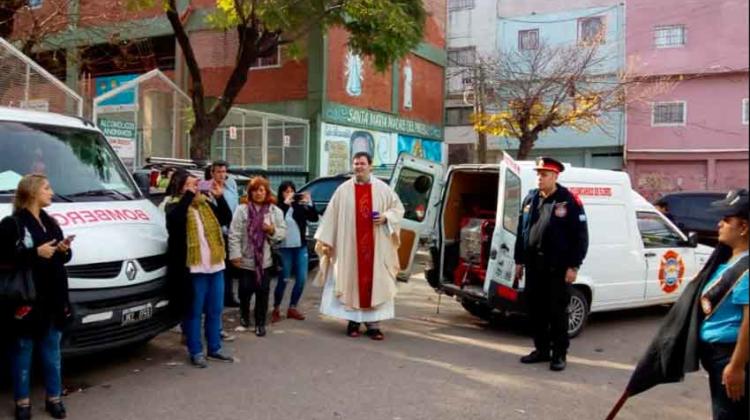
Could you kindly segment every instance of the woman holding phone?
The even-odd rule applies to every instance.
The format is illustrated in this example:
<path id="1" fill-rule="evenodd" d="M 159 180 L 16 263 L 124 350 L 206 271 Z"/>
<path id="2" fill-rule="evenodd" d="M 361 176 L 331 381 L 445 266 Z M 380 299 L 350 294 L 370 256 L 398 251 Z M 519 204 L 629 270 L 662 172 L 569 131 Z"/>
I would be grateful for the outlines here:
<path id="1" fill-rule="evenodd" d="M 285 238 L 287 227 L 281 210 L 275 206 L 276 200 L 271 192 L 268 180 L 261 177 L 254 177 L 248 184 L 249 203 L 241 205 L 236 209 L 229 231 L 229 258 L 231 263 L 240 270 L 239 296 L 240 300 L 240 322 L 243 327 L 249 327 L 250 299 L 254 293 L 256 297 L 254 313 L 255 319 L 255 333 L 259 338 L 266 335 L 266 323 L 271 277 L 276 274 L 273 266 L 272 243 L 277 243 Z"/>
<path id="2" fill-rule="evenodd" d="M 45 175 L 33 174 L 22 178 L 18 185 L 13 205 L 13 214 L 0 221 L 0 255 L 3 260 L 31 268 L 37 298 L 31 303 L 9 305 L 11 332 L 14 336 L 11 354 L 16 419 L 29 419 L 31 415 L 30 394 L 30 377 L 33 352 L 35 348 L 41 357 L 46 393 L 45 409 L 54 419 L 66 418 L 66 410 L 61 399 L 62 394 L 60 345 L 63 330 L 71 317 L 71 312 L 68 291 L 68 278 L 64 266 L 72 257 L 71 251 L 72 235 L 65 238 L 57 222 L 43 210 L 52 203 L 53 191 Z M 24 244 L 22 249 L 16 246 L 19 240 Z"/>
<path id="3" fill-rule="evenodd" d="M 287 313 L 287 319 L 304 320 L 305 316 L 296 308 L 302 295 L 308 274 L 308 250 L 306 241 L 307 223 L 319 221 L 318 214 L 312 203 L 310 195 L 306 193 L 300 194 L 296 193 L 296 187 L 292 181 L 284 181 L 278 189 L 278 196 L 281 200 L 279 207 L 283 214 L 287 225 L 286 235 L 279 247 L 283 262 L 282 270 L 279 274 L 274 296 L 274 308 L 272 314 L 272 323 L 281 321 L 280 306 L 282 302 L 288 280 L 294 272 L 295 282 Z"/>

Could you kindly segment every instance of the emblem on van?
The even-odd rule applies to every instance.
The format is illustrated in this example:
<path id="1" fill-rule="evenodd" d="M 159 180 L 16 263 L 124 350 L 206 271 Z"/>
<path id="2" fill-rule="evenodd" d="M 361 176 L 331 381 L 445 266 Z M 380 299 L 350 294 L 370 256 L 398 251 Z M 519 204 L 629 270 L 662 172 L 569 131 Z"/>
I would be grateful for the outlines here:
<path id="1" fill-rule="evenodd" d="M 658 275 L 659 283 L 662 290 L 666 293 L 671 293 L 677 290 L 682 282 L 685 271 L 685 264 L 681 255 L 673 250 L 669 250 L 662 255 Z"/>
<path id="2" fill-rule="evenodd" d="M 133 260 L 128 260 L 126 263 L 125 272 L 126 276 L 129 281 L 133 281 L 135 279 L 138 270 Z"/>

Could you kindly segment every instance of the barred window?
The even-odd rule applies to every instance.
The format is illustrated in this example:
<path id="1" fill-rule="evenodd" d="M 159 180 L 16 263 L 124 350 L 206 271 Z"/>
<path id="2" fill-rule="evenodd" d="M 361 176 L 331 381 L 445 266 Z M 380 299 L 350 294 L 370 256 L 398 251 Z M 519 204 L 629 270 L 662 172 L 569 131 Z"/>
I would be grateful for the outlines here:
<path id="1" fill-rule="evenodd" d="M 535 50 L 539 48 L 539 29 L 533 29 L 531 30 L 522 30 L 518 32 L 518 49 L 521 51 L 531 50 Z"/>
<path id="2" fill-rule="evenodd" d="M 605 44 L 605 26 L 604 17 L 600 16 L 596 17 L 592 17 L 582 18 L 578 20 L 578 35 L 579 43 L 588 44 L 596 43 Z"/>
<path id="3" fill-rule="evenodd" d="M 448 5 L 448 11 L 462 10 L 473 9 L 475 6 L 475 0 L 449 0 Z"/>
<path id="4" fill-rule="evenodd" d="M 445 126 L 466 126 L 471 125 L 471 116 L 473 112 L 473 107 L 459 107 L 455 108 L 446 108 L 446 117 Z"/>
<path id="5" fill-rule="evenodd" d="M 654 103 L 652 111 L 652 125 L 655 126 L 684 125 L 686 121 L 686 102 L 662 102 L 660 103 Z"/>
<path id="6" fill-rule="evenodd" d="M 669 26 L 657 26 L 654 30 L 654 43 L 657 48 L 678 48 L 686 45 L 686 29 L 684 25 L 671 25 Z"/>
<path id="7" fill-rule="evenodd" d="M 476 58 L 476 48 L 472 46 L 472 47 L 457 48 L 453 48 L 448 50 L 448 67 L 462 67 L 471 66 L 475 64 Z"/>
<path id="8" fill-rule="evenodd" d="M 257 58 L 254 63 L 251 64 L 250 69 L 260 69 L 267 68 L 280 67 L 281 61 L 281 53 L 280 49 L 277 45 L 269 56 Z"/>

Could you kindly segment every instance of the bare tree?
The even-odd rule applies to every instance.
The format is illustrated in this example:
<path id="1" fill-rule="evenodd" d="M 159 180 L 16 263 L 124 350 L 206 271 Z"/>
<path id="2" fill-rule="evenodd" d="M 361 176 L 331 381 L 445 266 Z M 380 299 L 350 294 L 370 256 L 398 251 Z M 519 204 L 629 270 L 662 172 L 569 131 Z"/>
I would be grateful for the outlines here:
<path id="1" fill-rule="evenodd" d="M 623 111 L 625 104 L 645 100 L 671 89 L 677 80 L 671 77 L 656 77 L 647 79 L 634 76 L 632 65 L 618 71 L 611 68 L 611 58 L 601 53 L 599 40 L 593 40 L 585 44 L 565 45 L 553 45 L 539 42 L 535 49 L 504 51 L 492 56 L 478 57 L 474 64 L 460 69 L 472 77 L 468 101 L 474 105 L 473 123 L 475 131 L 480 135 L 478 149 L 480 162 L 484 162 L 486 155 L 486 135 L 515 138 L 519 140 L 518 159 L 526 159 L 542 133 L 565 126 L 585 133 L 597 127 L 607 133 L 607 119 L 612 112 Z"/>

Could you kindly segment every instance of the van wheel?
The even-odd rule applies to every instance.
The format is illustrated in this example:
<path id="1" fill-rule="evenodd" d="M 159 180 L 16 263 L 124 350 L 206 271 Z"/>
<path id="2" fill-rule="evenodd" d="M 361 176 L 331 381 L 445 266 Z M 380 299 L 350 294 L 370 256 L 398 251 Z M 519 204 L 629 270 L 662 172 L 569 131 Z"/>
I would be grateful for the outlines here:
<path id="1" fill-rule="evenodd" d="M 570 302 L 568 308 L 569 321 L 568 334 L 570 338 L 578 336 L 583 329 L 588 317 L 590 305 L 588 298 L 584 292 L 578 288 L 572 288 L 571 293 Z"/>
<path id="2" fill-rule="evenodd" d="M 491 318 L 492 312 L 491 308 L 487 305 L 480 302 L 466 299 L 462 299 L 461 304 L 470 314 L 479 318 L 488 322 Z"/>

